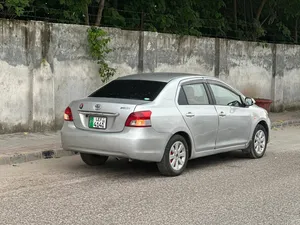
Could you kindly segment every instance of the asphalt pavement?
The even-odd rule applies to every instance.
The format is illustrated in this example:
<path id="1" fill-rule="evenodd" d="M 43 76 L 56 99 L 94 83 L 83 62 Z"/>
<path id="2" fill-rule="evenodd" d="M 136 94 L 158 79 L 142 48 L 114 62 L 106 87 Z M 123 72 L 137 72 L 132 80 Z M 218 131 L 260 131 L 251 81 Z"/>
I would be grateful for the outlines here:
<path id="1" fill-rule="evenodd" d="M 160 176 L 155 164 L 138 162 L 129 163 L 124 160 L 118 161 L 114 159 L 109 160 L 105 166 L 94 168 L 90 168 L 82 163 L 78 155 L 56 159 L 42 160 L 15 165 L 8 165 L 0 166 L 0 224 L 6 225 L 15 224 L 75 224 L 120 224 L 125 225 L 162 224 L 183 225 L 187 224 L 250 225 L 264 224 L 300 225 L 300 154 L 299 127 L 272 130 L 272 139 L 264 158 L 257 160 L 251 160 L 244 157 L 240 152 L 236 152 L 197 159 L 189 162 L 186 172 L 180 176 L 170 178 Z"/>

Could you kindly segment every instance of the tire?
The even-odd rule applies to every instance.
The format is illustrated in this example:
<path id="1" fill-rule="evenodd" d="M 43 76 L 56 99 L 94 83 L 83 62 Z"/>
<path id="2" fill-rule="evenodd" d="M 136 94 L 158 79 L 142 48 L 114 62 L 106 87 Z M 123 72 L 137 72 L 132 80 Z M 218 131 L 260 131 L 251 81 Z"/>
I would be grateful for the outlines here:
<path id="1" fill-rule="evenodd" d="M 177 176 L 183 173 L 187 165 L 188 160 L 189 156 L 189 151 L 186 139 L 179 135 L 174 135 L 169 141 L 165 149 L 163 157 L 161 161 L 162 162 L 157 163 L 157 166 L 161 174 L 165 176 Z"/>
<path id="2" fill-rule="evenodd" d="M 81 158 L 83 161 L 85 163 L 90 166 L 99 166 L 105 164 L 105 163 L 108 159 L 108 156 L 95 155 L 91 154 L 80 153 Z"/>
<path id="3" fill-rule="evenodd" d="M 268 136 L 266 130 L 263 126 L 259 124 L 255 129 L 253 134 L 251 142 L 247 149 L 243 150 L 243 152 L 245 152 L 249 158 L 256 159 L 262 158 L 264 155 L 266 151 L 268 142 Z M 260 144 L 262 145 L 259 145 Z"/>

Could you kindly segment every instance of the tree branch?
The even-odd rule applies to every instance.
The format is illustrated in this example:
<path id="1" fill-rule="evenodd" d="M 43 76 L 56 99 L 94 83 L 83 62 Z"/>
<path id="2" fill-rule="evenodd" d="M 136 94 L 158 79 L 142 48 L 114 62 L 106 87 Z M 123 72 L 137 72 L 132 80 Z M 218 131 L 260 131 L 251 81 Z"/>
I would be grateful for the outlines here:
<path id="1" fill-rule="evenodd" d="M 298 16 L 295 21 L 295 35 L 294 40 L 295 38 L 295 43 L 298 43 Z"/>
<path id="2" fill-rule="evenodd" d="M 256 16 L 256 20 L 259 21 L 261 14 L 265 4 L 268 0 L 262 0 L 262 1 L 259 8 L 258 9 Z"/>
<path id="3" fill-rule="evenodd" d="M 234 17 L 235 29 L 237 32 L 237 0 L 233 0 L 234 2 Z"/>
<path id="4" fill-rule="evenodd" d="M 100 0 L 98 12 L 95 24 L 95 26 L 100 26 L 103 12 L 104 7 L 105 3 L 105 0 Z"/>
<path id="5" fill-rule="evenodd" d="M 89 8 L 88 4 L 85 4 L 85 24 L 88 25 L 89 25 Z"/>
<path id="6" fill-rule="evenodd" d="M 264 19 L 266 20 L 262 21 L 261 25 L 262 25 L 268 20 L 271 15 L 270 14 Z"/>

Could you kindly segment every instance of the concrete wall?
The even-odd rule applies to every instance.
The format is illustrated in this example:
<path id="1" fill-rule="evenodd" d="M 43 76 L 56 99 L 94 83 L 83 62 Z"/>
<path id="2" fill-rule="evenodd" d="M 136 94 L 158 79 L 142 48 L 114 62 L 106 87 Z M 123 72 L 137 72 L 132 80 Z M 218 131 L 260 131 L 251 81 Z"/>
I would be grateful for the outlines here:
<path id="1" fill-rule="evenodd" d="M 227 82 L 237 88 L 244 93 L 254 97 L 261 97 L 270 99 L 271 97 L 272 64 L 272 50 L 270 45 L 262 46 L 252 42 L 247 42 L 227 40 L 220 40 L 220 69 L 219 78 Z"/>
<path id="2" fill-rule="evenodd" d="M 175 35 L 145 32 L 143 40 L 143 72 L 187 72 L 204 74 L 214 76 L 215 47 L 215 40 L 210 38 L 197 38 L 188 36 L 184 37 L 179 37 Z"/>
<path id="3" fill-rule="evenodd" d="M 1 103 L 0 112 L 0 133 L 23 131 L 40 131 L 60 128 L 63 122 L 62 117 L 64 109 L 72 100 L 83 97 L 102 85 L 97 72 L 97 64 L 90 59 L 87 49 L 87 27 L 76 25 L 52 24 L 41 22 L 31 22 L 0 20 L 0 99 Z M 218 77 L 236 87 L 250 96 L 274 99 L 273 109 L 277 111 L 290 108 L 300 108 L 300 46 L 276 45 L 208 38 L 180 37 L 175 35 L 146 32 L 124 31 L 117 29 L 107 29 L 112 39 L 111 46 L 114 50 L 108 57 L 111 66 L 117 69 L 116 77 L 139 72 L 159 72 L 166 71 L 199 73 Z"/>
<path id="4" fill-rule="evenodd" d="M 280 78 L 282 82 L 283 88 L 282 87 L 283 95 L 282 93 L 283 99 L 283 104 L 285 108 L 299 108 L 300 104 L 300 47 L 298 46 L 290 46 L 286 45 L 288 46 L 281 46 L 282 48 L 282 53 L 284 58 L 283 61 L 284 61 L 283 70 Z"/>
<path id="5" fill-rule="evenodd" d="M 102 85 L 101 81 L 99 77 L 97 64 L 90 59 L 87 49 L 87 27 L 83 26 L 56 24 L 51 24 L 40 22 L 31 22 L 0 20 L 0 99 L 1 103 L 0 112 L 0 133 L 5 133 L 23 131 L 41 131 L 49 129 L 59 129 L 63 121 L 62 117 L 64 109 L 72 100 L 84 97 Z M 112 37 L 111 45 L 115 50 L 110 56 L 111 65 L 117 69 L 116 77 L 126 74 L 134 73 L 138 72 L 139 41 L 138 37 L 139 33 L 114 29 L 115 30 L 108 30 Z"/>

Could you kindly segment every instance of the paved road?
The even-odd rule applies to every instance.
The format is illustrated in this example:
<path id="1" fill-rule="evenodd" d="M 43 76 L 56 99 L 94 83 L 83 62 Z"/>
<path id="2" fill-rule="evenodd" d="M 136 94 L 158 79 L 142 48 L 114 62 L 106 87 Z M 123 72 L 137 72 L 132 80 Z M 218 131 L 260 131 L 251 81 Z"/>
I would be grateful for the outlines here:
<path id="1" fill-rule="evenodd" d="M 146 163 L 135 163 L 129 164 L 125 161 L 110 160 L 104 167 L 90 168 L 84 165 L 77 156 L 38 161 L 14 166 L 0 166 L 0 224 L 98 224 L 173 224 L 226 224 L 230 225 L 261 224 L 279 224 L 296 225 L 300 224 L 300 147 L 299 134 L 300 128 L 288 128 L 272 132 L 272 142 L 265 157 L 259 160 L 244 159 L 240 152 L 194 160 L 190 162 L 186 172 L 181 176 L 173 178 L 166 178 L 160 176 L 154 164 Z"/>

